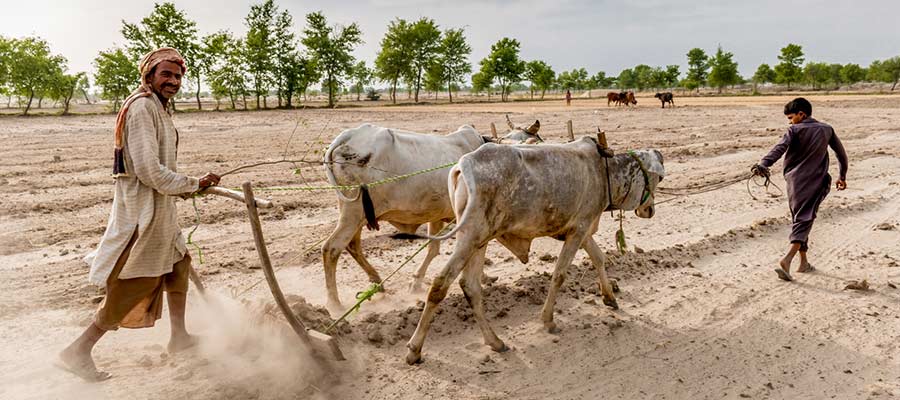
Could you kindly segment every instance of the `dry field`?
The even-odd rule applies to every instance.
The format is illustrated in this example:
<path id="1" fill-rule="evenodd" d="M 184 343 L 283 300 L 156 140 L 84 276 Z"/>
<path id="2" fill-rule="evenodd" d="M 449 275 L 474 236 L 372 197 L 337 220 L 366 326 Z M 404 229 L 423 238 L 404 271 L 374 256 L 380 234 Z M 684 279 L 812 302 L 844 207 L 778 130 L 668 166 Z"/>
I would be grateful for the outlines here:
<path id="1" fill-rule="evenodd" d="M 425 344 L 423 365 L 406 366 L 404 345 L 418 320 L 417 302 L 425 296 L 406 292 L 415 265 L 408 266 L 386 285 L 391 291 L 365 304 L 338 336 L 349 361 L 316 364 L 273 313 L 242 205 L 216 197 L 197 200 L 201 223 L 193 238 L 203 249 L 204 263 L 196 266 L 214 295 L 206 302 L 194 292 L 189 297 L 188 326 L 205 339 L 199 349 L 169 357 L 163 350 L 169 335 L 167 316 L 155 328 L 108 333 L 93 352 L 99 366 L 115 376 L 102 384 L 87 384 L 52 367 L 55 355 L 87 325 L 101 293 L 86 282 L 88 269 L 80 259 L 97 244 L 104 230 L 112 195 L 111 164 L 113 115 L 0 118 L 0 366 L 0 399 L 93 398 L 288 399 L 301 398 L 453 399 L 737 398 L 900 398 L 900 147 L 900 96 L 810 96 L 816 117 L 834 125 L 850 156 L 849 190 L 832 193 L 822 207 L 811 238 L 811 261 L 819 270 L 789 283 L 777 280 L 772 269 L 786 248 L 790 222 L 786 197 L 773 197 L 754 187 L 755 201 L 742 184 L 661 204 L 654 219 L 626 218 L 629 254 L 614 255 L 614 222 L 605 215 L 597 239 L 610 253 L 609 273 L 618 280 L 620 310 L 612 311 L 601 304 L 586 253 L 578 253 L 557 305 L 560 334 L 548 334 L 537 319 L 560 243 L 548 238 L 535 241 L 532 261 L 523 266 L 498 244 L 489 245 L 487 274 L 499 278 L 486 289 L 487 317 L 512 350 L 498 355 L 484 345 L 460 290 L 454 284 Z M 342 130 L 365 122 L 439 135 L 470 123 L 487 135 L 490 121 L 503 126 L 505 112 L 519 125 L 540 119 L 544 139 L 564 142 L 565 120 L 573 120 L 578 134 L 606 129 L 614 149 L 658 148 L 666 155 L 666 188 L 743 175 L 783 134 L 787 123 L 780 110 L 787 97 L 676 98 L 677 108 L 662 110 L 654 98 L 640 98 L 637 109 L 608 108 L 603 100 L 578 100 L 566 108 L 561 101 L 283 111 L 178 114 L 175 121 L 181 133 L 180 171 L 195 175 L 283 157 L 318 159 L 324 146 Z M 263 225 L 283 290 L 319 306 L 326 301 L 319 250 L 304 251 L 332 230 L 338 214 L 333 192 L 264 192 L 280 207 L 263 215 Z M 393 228 L 363 233 L 363 248 L 383 277 L 423 242 L 390 238 Z M 283 164 L 227 177 L 222 184 L 233 187 L 248 179 L 261 187 L 324 183 L 321 167 L 309 166 L 298 176 Z M 338 282 L 345 305 L 369 284 L 363 271 L 345 254 L 339 262 Z M 181 223 L 187 232 L 196 218 L 190 202 L 180 202 Z M 871 291 L 843 290 L 848 280 L 867 279 Z M 450 239 L 428 275 L 442 267 L 452 246 Z M 295 298 L 306 319 L 317 316 Z"/>

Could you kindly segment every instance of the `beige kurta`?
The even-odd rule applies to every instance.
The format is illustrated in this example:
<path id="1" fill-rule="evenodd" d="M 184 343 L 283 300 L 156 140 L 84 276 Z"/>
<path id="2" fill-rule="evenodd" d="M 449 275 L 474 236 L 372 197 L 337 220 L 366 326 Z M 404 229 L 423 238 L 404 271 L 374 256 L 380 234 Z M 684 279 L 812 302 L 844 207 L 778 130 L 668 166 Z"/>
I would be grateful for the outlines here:
<path id="1" fill-rule="evenodd" d="M 176 149 L 178 137 L 170 115 L 155 95 L 136 99 L 128 109 L 124 134 L 124 150 L 127 175 L 116 178 L 114 199 L 106 231 L 96 250 L 84 258 L 91 266 L 89 277 L 91 283 L 105 288 L 107 279 L 135 231 L 138 237 L 118 278 L 156 277 L 169 273 L 187 250 L 178 222 L 174 195 L 196 191 L 199 186 L 198 179 L 176 173 Z"/>

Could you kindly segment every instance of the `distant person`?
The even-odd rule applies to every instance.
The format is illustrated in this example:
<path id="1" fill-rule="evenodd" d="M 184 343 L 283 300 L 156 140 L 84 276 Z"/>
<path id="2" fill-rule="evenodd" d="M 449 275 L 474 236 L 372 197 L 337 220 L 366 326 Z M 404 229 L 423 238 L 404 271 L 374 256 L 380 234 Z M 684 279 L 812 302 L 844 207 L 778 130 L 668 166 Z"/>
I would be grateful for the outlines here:
<path id="1" fill-rule="evenodd" d="M 565 97 L 567 106 L 570 106 L 572 96 L 570 90 L 567 89 Z"/>
<path id="2" fill-rule="evenodd" d="M 815 271 L 814 267 L 808 262 L 809 236 L 818 208 L 829 192 L 832 179 L 828 172 L 829 161 L 828 146 L 834 151 L 839 165 L 839 177 L 835 185 L 837 190 L 847 189 L 846 176 L 848 169 L 848 157 L 842 144 L 832 127 L 812 118 L 812 106 L 805 98 L 796 98 L 785 105 L 784 112 L 791 124 L 786 134 L 760 162 L 751 169 L 754 175 L 769 177 L 769 168 L 784 155 L 784 176 L 787 183 L 787 191 L 792 220 L 792 230 L 790 236 L 790 246 L 788 252 L 780 262 L 780 268 L 774 269 L 779 278 L 786 281 L 793 281 L 790 271 L 792 261 L 798 250 L 800 255 L 800 264 L 797 271 L 802 273 Z"/>
<path id="3" fill-rule="evenodd" d="M 174 195 L 188 194 L 219 183 L 219 176 L 208 174 L 199 179 L 176 172 L 176 150 L 179 139 L 167 107 L 170 101 L 178 92 L 186 69 L 183 57 L 174 48 L 162 48 L 146 54 L 139 63 L 140 87 L 127 98 L 118 114 L 115 129 L 115 155 L 114 159 L 115 193 L 107 228 L 96 250 L 85 258 L 91 265 L 89 281 L 106 289 L 106 294 L 91 324 L 76 340 L 60 353 L 60 367 L 88 381 L 103 381 L 111 375 L 97 370 L 91 355 L 94 346 L 108 330 L 152 327 L 162 314 L 163 291 L 167 292 L 171 327 L 168 351 L 173 353 L 194 346 L 198 340 L 185 330 L 185 308 L 191 259 L 178 223 Z"/>

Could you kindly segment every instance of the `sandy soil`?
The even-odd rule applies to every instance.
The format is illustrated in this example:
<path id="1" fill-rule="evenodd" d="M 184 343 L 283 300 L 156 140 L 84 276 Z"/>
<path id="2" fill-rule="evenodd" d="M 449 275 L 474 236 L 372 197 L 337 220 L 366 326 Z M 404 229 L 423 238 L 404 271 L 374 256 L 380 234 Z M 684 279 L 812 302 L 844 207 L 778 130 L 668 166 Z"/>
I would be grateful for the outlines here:
<path id="1" fill-rule="evenodd" d="M 613 255 L 613 221 L 606 216 L 597 237 L 610 254 L 609 270 L 621 288 L 618 312 L 601 305 L 587 255 L 579 252 L 557 306 L 560 334 L 548 334 L 537 319 L 560 243 L 548 238 L 535 241 L 533 261 L 523 266 L 498 244 L 489 246 L 487 274 L 499 278 L 485 290 L 489 320 L 512 350 L 498 355 L 484 345 L 460 290 L 455 284 L 424 346 L 425 363 L 410 367 L 404 363 L 405 343 L 417 323 L 422 295 L 405 291 L 414 267 L 410 266 L 387 284 L 391 292 L 367 303 L 338 334 L 348 361 L 318 363 L 298 344 L 272 307 L 241 204 L 210 197 L 198 200 L 201 224 L 193 238 L 203 249 L 205 262 L 197 267 L 212 293 L 208 300 L 189 295 L 189 329 L 205 337 L 201 348 L 181 355 L 167 355 L 168 317 L 151 329 L 110 332 L 93 352 L 98 364 L 116 377 L 101 384 L 87 384 L 52 367 L 54 356 L 88 324 L 102 292 L 87 284 L 87 267 L 79 260 L 97 244 L 105 226 L 113 190 L 109 173 L 114 115 L 0 119 L 0 283 L 0 399 L 93 398 L 291 399 L 296 398 L 504 399 L 685 398 L 900 398 L 900 122 L 899 96 L 812 96 L 816 117 L 834 125 L 850 154 L 849 190 L 831 193 L 822 208 L 811 238 L 811 261 L 819 270 L 790 284 L 777 280 L 772 270 L 787 245 L 790 219 L 786 200 L 753 187 L 754 201 L 742 184 L 711 193 L 676 199 L 660 205 L 654 219 L 626 218 L 629 254 Z M 677 187 L 741 175 L 779 139 L 787 124 L 780 110 L 788 96 L 676 99 L 677 108 L 662 110 L 654 98 L 640 98 L 637 109 L 607 107 L 604 100 L 581 100 L 566 108 L 561 101 L 321 110 L 178 114 L 175 121 L 181 133 L 180 169 L 187 173 L 221 172 L 241 164 L 282 157 L 317 159 L 328 142 L 342 130 L 366 122 L 428 133 L 446 133 L 467 122 L 487 133 L 490 121 L 504 127 L 505 112 L 521 125 L 540 118 L 543 137 L 552 142 L 564 142 L 565 120 L 573 119 L 577 135 L 605 129 L 614 148 L 659 148 L 665 155 L 668 174 L 663 186 Z M 319 306 L 325 299 L 320 255 L 311 245 L 330 233 L 338 216 L 334 193 L 270 192 L 279 207 L 262 215 L 264 228 L 283 289 Z M 392 229 L 363 233 L 363 246 L 371 262 L 385 275 L 423 242 L 391 239 Z M 296 176 L 287 166 L 272 166 L 229 177 L 222 184 L 235 187 L 247 179 L 264 186 L 324 183 L 321 170 L 313 165 Z M 368 285 L 366 276 L 346 254 L 339 263 L 338 281 L 345 304 Z M 180 203 L 181 224 L 187 230 L 195 223 L 191 202 Z M 328 320 L 294 297 L 298 312 L 320 324 Z M 871 291 L 843 290 L 848 280 L 867 279 Z M 446 262 L 452 239 L 432 266 L 431 276 Z"/>

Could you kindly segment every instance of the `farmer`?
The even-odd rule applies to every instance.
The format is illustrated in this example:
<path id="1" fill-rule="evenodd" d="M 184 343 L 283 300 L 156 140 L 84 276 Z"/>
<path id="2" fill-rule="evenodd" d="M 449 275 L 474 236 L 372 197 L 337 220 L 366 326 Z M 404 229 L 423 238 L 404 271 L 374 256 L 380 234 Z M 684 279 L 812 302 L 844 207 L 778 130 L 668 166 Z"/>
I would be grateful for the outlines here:
<path id="1" fill-rule="evenodd" d="M 768 177 L 770 167 L 784 155 L 784 176 L 787 183 L 787 190 L 792 219 L 792 230 L 790 236 L 790 248 L 775 271 L 780 279 L 787 281 L 793 281 L 790 271 L 792 261 L 798 250 L 800 255 L 800 264 L 797 271 L 802 273 L 815 271 L 814 267 L 809 264 L 807 257 L 809 235 L 819 206 L 829 192 L 832 179 L 828 172 L 829 161 L 828 146 L 834 151 L 840 166 L 838 179 L 835 184 L 837 191 L 846 189 L 846 176 L 848 168 L 848 158 L 841 142 L 830 125 L 818 121 L 812 118 L 812 106 L 805 98 L 797 98 L 785 104 L 784 111 L 791 125 L 782 139 L 751 171 L 756 175 Z"/>
<path id="2" fill-rule="evenodd" d="M 179 138 L 167 107 L 169 102 L 179 90 L 186 68 L 183 58 L 176 49 L 161 48 L 144 55 L 139 64 L 141 81 L 139 88 L 127 98 L 117 116 L 115 132 L 115 154 L 113 171 L 115 178 L 115 194 L 107 228 L 96 250 L 84 259 L 91 265 L 89 281 L 106 289 L 106 294 L 90 326 L 70 345 L 60 353 L 58 366 L 89 381 L 101 381 L 109 378 L 110 374 L 96 370 L 90 351 L 108 330 L 151 327 L 161 317 L 163 292 L 167 292 L 172 334 L 168 346 L 169 353 L 193 347 L 198 340 L 185 330 L 185 307 L 191 261 L 178 223 L 174 195 L 185 195 L 219 183 L 219 177 L 209 173 L 199 179 L 176 173 L 176 150 Z"/>
<path id="3" fill-rule="evenodd" d="M 571 98 L 572 98 L 570 90 L 567 89 L 565 97 L 566 101 L 566 105 L 569 106 L 571 102 Z"/>

